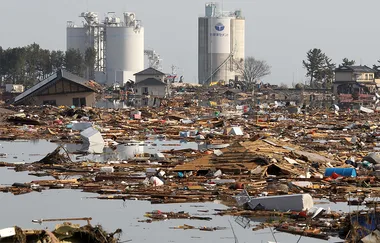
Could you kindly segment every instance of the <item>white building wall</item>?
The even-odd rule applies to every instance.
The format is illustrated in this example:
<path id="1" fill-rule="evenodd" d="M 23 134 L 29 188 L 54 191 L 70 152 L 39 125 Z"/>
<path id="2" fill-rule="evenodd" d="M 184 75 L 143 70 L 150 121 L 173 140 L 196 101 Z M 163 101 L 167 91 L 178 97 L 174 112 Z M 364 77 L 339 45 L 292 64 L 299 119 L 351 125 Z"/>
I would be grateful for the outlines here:
<path id="1" fill-rule="evenodd" d="M 90 38 L 87 34 L 87 28 L 83 27 L 67 27 L 67 50 L 74 49 L 79 50 L 83 56 L 85 52 L 88 47 L 91 47 L 90 42 Z"/>
<path id="2" fill-rule="evenodd" d="M 148 90 L 148 95 L 156 96 L 158 97 L 162 97 L 162 98 L 166 96 L 166 93 L 167 87 L 163 85 L 138 85 L 137 87 L 136 85 L 137 93 L 135 94 L 140 95 L 145 95 L 144 92 L 144 88 L 147 88 Z"/>
<path id="3" fill-rule="evenodd" d="M 124 83 L 128 81 L 128 79 L 134 80 L 133 74 L 138 72 L 144 69 L 144 28 L 141 27 L 137 32 L 133 27 L 106 27 L 106 59 L 107 79 L 107 83 L 112 84 L 115 80 L 115 76 L 119 72 L 123 72 L 123 80 L 116 80 Z"/>
<path id="4" fill-rule="evenodd" d="M 234 56 L 237 60 L 241 59 L 245 59 L 245 20 L 243 19 L 232 19 L 231 22 L 231 47 L 234 52 Z"/>

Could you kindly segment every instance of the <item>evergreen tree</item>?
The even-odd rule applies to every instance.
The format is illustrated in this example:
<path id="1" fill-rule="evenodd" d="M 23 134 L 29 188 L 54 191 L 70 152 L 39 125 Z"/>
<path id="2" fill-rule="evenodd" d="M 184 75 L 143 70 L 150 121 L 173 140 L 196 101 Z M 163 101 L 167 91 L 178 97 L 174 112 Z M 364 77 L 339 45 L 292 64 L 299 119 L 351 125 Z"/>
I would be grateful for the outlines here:
<path id="1" fill-rule="evenodd" d="M 64 68 L 65 62 L 65 53 L 62 51 L 52 51 L 50 54 L 51 66 L 52 72 L 55 72 L 60 69 Z"/>
<path id="2" fill-rule="evenodd" d="M 319 73 L 322 68 L 324 61 L 325 57 L 321 50 L 321 49 L 314 48 L 314 49 L 308 51 L 307 54 L 307 60 L 304 60 L 303 63 L 304 69 L 305 67 L 307 71 L 306 76 L 311 78 L 310 79 L 310 86 L 314 88 L 316 85 L 315 79 L 316 80 L 318 79 L 320 74 Z"/>
<path id="3" fill-rule="evenodd" d="M 303 63 L 304 68 L 307 70 L 306 76 L 310 78 L 310 87 L 315 88 L 330 88 L 334 78 L 334 72 L 336 65 L 332 62 L 331 58 L 327 57 L 325 53 L 324 53 L 319 49 L 315 48 L 307 51 L 307 60 L 304 60 Z"/>
<path id="4" fill-rule="evenodd" d="M 65 58 L 65 69 L 70 72 L 79 76 L 83 77 L 85 72 L 85 68 L 83 55 L 81 54 L 79 50 L 73 49 L 69 49 L 71 50 L 66 51 Z"/>
<path id="5" fill-rule="evenodd" d="M 39 45 L 35 43 L 32 44 L 25 47 L 25 58 L 26 64 L 25 68 L 26 80 L 24 80 L 24 84 L 25 82 L 29 87 L 29 85 L 33 85 L 38 79 L 39 75 L 38 71 L 38 67 L 40 59 L 40 55 L 41 49 Z"/>
<path id="6" fill-rule="evenodd" d="M 91 75 L 93 75 L 96 55 L 94 50 L 88 50 L 86 59 L 78 50 L 70 50 L 66 52 L 60 51 L 52 51 L 41 48 L 38 44 L 34 43 L 27 46 L 4 49 L 0 46 L 0 80 L 4 80 L 4 83 L 24 84 L 27 88 L 44 79 L 48 76 L 60 69 L 65 68 L 69 71 L 80 76 L 85 76 L 86 67 L 92 67 L 90 70 Z"/>
<path id="7" fill-rule="evenodd" d="M 85 54 L 84 60 L 86 68 L 86 78 L 89 79 L 94 79 L 95 77 L 94 71 L 96 59 L 96 51 L 95 49 L 90 47 L 86 49 Z"/>
<path id="8" fill-rule="evenodd" d="M 351 66 L 355 64 L 355 60 L 350 60 L 347 58 L 343 58 L 342 61 L 342 66 Z"/>

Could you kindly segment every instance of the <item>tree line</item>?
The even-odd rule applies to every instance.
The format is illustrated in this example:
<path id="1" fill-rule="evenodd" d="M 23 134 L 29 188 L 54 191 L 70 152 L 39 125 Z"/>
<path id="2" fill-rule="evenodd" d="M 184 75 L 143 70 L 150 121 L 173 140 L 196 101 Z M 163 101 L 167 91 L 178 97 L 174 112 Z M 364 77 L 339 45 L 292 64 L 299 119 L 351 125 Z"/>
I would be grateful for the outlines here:
<path id="1" fill-rule="evenodd" d="M 65 51 L 42 49 L 38 44 L 34 43 L 24 47 L 20 47 L 4 49 L 0 46 L 0 80 L 4 86 L 5 83 L 22 84 L 28 88 L 51 75 L 53 73 L 60 69 L 65 69 L 72 73 L 82 77 L 93 79 L 96 54 L 94 48 L 88 48 L 83 55 L 79 50 L 71 49 L 65 52 Z"/>
<path id="2" fill-rule="evenodd" d="M 329 56 L 320 49 L 315 48 L 309 50 L 306 55 L 306 60 L 302 61 L 303 66 L 306 70 L 306 77 L 310 77 L 308 84 L 298 83 L 292 86 L 298 89 L 309 88 L 331 89 L 335 76 L 336 65 Z M 271 72 L 271 67 L 263 60 L 259 60 L 252 57 L 248 57 L 243 61 L 235 61 L 237 65 L 240 74 L 247 87 L 251 87 L 260 79 L 270 74 Z M 341 66 L 350 66 L 355 65 L 355 61 L 347 58 L 343 58 L 342 61 Z M 281 83 L 280 87 L 287 87 L 287 85 Z M 374 69 L 379 66 L 374 65 Z"/>
<path id="3" fill-rule="evenodd" d="M 309 77 L 310 79 L 308 84 L 298 83 L 293 85 L 293 87 L 298 89 L 309 88 L 319 88 L 330 89 L 332 85 L 335 75 L 336 64 L 320 49 L 315 48 L 308 51 L 306 59 L 302 61 L 303 66 L 306 70 L 306 77 Z M 255 59 L 254 57 L 248 57 L 243 61 L 235 61 L 239 72 L 248 89 L 252 87 L 257 81 L 271 73 L 271 66 L 268 65 L 266 61 L 262 60 Z M 343 58 L 341 65 L 344 66 L 350 66 L 355 64 L 355 60 L 350 60 L 347 58 Z M 288 86 L 281 82 L 280 87 L 286 88 Z"/>
<path id="4" fill-rule="evenodd" d="M 333 82 L 335 77 L 336 64 L 332 62 L 332 59 L 328 57 L 324 52 L 320 49 L 315 48 L 308 51 L 306 59 L 302 61 L 303 66 L 306 70 L 306 76 L 310 78 L 309 85 L 306 85 L 312 88 L 323 88 L 327 89 L 331 88 Z M 340 66 L 350 66 L 355 65 L 355 61 L 347 58 L 343 58 Z"/>

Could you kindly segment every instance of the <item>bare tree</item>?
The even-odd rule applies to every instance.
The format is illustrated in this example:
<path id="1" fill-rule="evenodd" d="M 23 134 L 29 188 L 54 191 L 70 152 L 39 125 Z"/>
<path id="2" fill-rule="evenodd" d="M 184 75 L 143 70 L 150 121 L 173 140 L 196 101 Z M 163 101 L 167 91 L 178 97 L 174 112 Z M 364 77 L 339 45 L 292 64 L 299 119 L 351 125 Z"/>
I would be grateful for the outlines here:
<path id="1" fill-rule="evenodd" d="M 238 69 L 244 81 L 247 82 L 247 86 L 250 86 L 254 84 L 257 80 L 270 74 L 272 72 L 270 71 L 271 67 L 263 60 L 258 60 L 253 57 L 248 57 L 242 62 L 238 63 Z"/>

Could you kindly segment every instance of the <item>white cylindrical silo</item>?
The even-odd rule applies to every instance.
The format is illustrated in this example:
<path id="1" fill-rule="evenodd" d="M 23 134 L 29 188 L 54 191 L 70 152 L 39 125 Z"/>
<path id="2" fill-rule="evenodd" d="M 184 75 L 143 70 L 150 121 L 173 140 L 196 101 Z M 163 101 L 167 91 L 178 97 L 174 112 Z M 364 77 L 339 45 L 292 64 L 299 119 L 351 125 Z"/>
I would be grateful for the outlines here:
<path id="1" fill-rule="evenodd" d="M 84 27 L 67 27 L 67 50 L 74 49 L 79 50 L 83 55 L 89 43 L 88 33 L 88 28 Z"/>
<path id="2" fill-rule="evenodd" d="M 229 54 L 231 51 L 231 18 L 222 18 L 214 17 L 209 19 L 209 40 L 208 44 L 209 46 L 208 51 L 209 53 L 218 54 Z"/>
<path id="3" fill-rule="evenodd" d="M 208 43 L 209 47 L 208 50 L 210 57 L 210 71 L 212 70 L 214 72 L 210 78 L 210 82 L 219 81 L 228 81 L 231 77 L 229 67 L 230 62 L 226 61 L 230 56 L 232 51 L 231 46 L 231 18 L 225 17 L 213 17 L 209 19 L 209 31 Z"/>
<path id="4" fill-rule="evenodd" d="M 130 27 L 126 26 L 115 27 L 111 26 L 106 26 L 106 59 L 107 79 L 109 84 L 116 82 L 121 82 L 125 83 L 129 79 L 134 80 L 133 74 L 143 70 L 144 68 L 144 28 L 142 27 L 137 28 L 133 26 Z"/>
<path id="5" fill-rule="evenodd" d="M 238 60 L 245 59 L 245 19 L 232 19 L 231 22 L 231 46 L 234 50 L 234 58 Z"/>
<path id="6" fill-rule="evenodd" d="M 200 84 L 222 81 L 228 83 L 229 80 L 235 80 L 239 75 L 239 71 L 237 67 L 236 61 L 242 61 L 245 57 L 245 21 L 241 14 L 241 11 L 231 12 L 227 12 L 213 11 L 216 9 L 215 4 L 211 3 L 206 5 L 206 16 L 199 18 L 198 59 L 198 78 Z"/>

